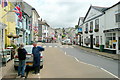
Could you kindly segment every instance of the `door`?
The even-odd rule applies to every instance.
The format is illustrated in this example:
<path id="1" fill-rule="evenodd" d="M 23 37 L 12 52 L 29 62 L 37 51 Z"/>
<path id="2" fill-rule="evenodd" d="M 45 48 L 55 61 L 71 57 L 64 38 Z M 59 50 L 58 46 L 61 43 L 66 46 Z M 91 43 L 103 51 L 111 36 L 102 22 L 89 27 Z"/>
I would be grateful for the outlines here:
<path id="1" fill-rule="evenodd" d="M 90 48 L 93 49 L 93 35 L 90 35 Z"/>
<path id="2" fill-rule="evenodd" d="M 79 40 L 79 44 L 81 47 L 81 36 L 80 34 Z"/>

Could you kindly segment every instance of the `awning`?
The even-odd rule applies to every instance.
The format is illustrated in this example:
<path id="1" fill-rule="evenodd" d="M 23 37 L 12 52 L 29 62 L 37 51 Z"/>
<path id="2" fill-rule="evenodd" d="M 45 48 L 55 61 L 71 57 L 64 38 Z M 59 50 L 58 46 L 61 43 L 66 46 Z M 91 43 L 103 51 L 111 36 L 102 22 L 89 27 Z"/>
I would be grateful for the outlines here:
<path id="1" fill-rule="evenodd" d="M 4 29 L 8 26 L 6 24 L 0 22 L 0 29 Z"/>
<path id="2" fill-rule="evenodd" d="M 110 29 L 102 31 L 105 33 L 110 32 L 120 31 L 120 28 L 113 28 L 115 29 Z"/>

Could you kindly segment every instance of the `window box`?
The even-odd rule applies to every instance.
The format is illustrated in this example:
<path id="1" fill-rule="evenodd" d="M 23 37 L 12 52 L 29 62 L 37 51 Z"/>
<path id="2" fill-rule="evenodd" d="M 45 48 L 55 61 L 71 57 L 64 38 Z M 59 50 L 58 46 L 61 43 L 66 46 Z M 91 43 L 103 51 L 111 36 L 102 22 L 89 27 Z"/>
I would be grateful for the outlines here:
<path id="1" fill-rule="evenodd" d="M 88 43 L 84 43 L 88 46 L 90 44 Z"/>
<path id="2" fill-rule="evenodd" d="M 86 35 L 88 32 L 89 31 L 85 31 Z"/>
<path id="3" fill-rule="evenodd" d="M 89 32 L 92 33 L 93 31 L 94 30 L 90 29 Z"/>
<path id="4" fill-rule="evenodd" d="M 95 32 L 98 32 L 100 30 L 98 29 L 94 29 Z"/>

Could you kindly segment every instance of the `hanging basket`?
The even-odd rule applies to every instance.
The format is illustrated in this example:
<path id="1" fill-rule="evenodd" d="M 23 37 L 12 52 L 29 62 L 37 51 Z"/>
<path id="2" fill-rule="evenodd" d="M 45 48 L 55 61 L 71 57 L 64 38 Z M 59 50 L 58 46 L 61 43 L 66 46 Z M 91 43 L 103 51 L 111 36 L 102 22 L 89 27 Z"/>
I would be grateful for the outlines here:
<path id="1" fill-rule="evenodd" d="M 22 35 L 19 35 L 19 37 L 22 37 Z"/>
<path id="2" fill-rule="evenodd" d="M 11 35 L 7 35 L 8 38 L 12 38 L 14 36 Z"/>

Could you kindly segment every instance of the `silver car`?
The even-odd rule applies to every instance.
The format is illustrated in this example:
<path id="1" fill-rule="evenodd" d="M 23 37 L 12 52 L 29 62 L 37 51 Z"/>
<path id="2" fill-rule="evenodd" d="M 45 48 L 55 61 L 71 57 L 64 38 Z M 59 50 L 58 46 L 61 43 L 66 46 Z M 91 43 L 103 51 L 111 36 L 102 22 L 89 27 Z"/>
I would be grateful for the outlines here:
<path id="1" fill-rule="evenodd" d="M 70 39 L 66 39 L 62 41 L 61 44 L 63 45 L 67 44 L 65 45 L 72 45 L 72 41 Z"/>
<path id="2" fill-rule="evenodd" d="M 29 45 L 25 46 L 26 51 L 28 52 L 26 56 L 26 68 L 29 67 L 31 67 L 32 69 L 33 65 L 33 61 L 32 50 L 33 46 L 32 45 Z M 18 69 L 19 61 L 17 53 L 16 52 L 14 59 L 14 67 L 16 71 Z M 40 65 L 41 70 L 43 67 L 43 56 L 41 52 L 41 55 L 40 58 L 41 56 Z"/>

